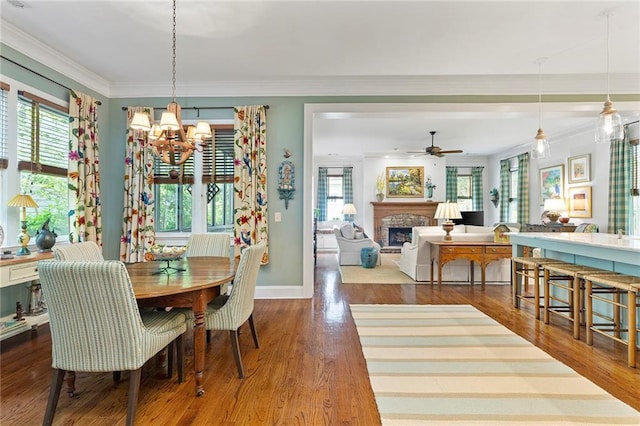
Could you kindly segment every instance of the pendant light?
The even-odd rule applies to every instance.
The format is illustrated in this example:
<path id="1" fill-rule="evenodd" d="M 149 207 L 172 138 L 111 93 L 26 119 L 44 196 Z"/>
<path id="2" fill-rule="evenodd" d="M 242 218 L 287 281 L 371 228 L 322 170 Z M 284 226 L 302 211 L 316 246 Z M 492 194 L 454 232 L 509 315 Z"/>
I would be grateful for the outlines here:
<path id="1" fill-rule="evenodd" d="M 542 63 L 548 59 L 545 57 L 541 57 L 534 62 L 538 64 L 539 69 L 538 76 L 538 93 L 539 97 L 538 101 L 539 111 L 539 128 L 532 144 L 531 153 L 531 157 L 535 159 L 540 159 L 550 157 L 550 147 L 541 125 L 542 117 L 541 80 L 542 68 Z"/>
<path id="2" fill-rule="evenodd" d="M 607 22 L 606 45 L 606 61 L 607 83 L 607 98 L 598 119 L 595 137 L 595 141 L 599 143 L 608 143 L 614 140 L 618 140 L 624 138 L 624 133 L 622 119 L 620 115 L 614 107 L 610 99 L 610 81 L 609 58 L 610 53 L 609 32 L 609 19 L 612 12 L 604 12 Z"/>

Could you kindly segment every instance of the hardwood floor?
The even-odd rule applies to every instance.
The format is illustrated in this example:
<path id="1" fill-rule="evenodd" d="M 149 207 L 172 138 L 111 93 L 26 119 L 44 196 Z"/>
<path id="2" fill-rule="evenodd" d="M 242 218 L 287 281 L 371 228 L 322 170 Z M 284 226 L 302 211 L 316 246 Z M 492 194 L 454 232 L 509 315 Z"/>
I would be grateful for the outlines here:
<path id="1" fill-rule="evenodd" d="M 375 425 L 380 423 L 364 360 L 349 309 L 349 303 L 430 304 L 471 304 L 560 360 L 625 402 L 640 410 L 640 371 L 626 366 L 626 347 L 598 336 L 594 348 L 572 338 L 569 323 L 554 317 L 550 326 L 534 319 L 529 307 L 519 310 L 511 308 L 510 286 L 487 285 L 485 292 L 478 287 L 444 285 L 442 291 L 427 285 L 341 285 L 334 254 L 320 254 L 317 261 L 315 294 L 312 300 L 257 300 L 253 311 L 262 348 L 255 349 L 247 326 L 239 338 L 247 377 L 243 380 L 238 379 L 227 333 L 214 333 L 207 349 L 207 363 L 204 380 L 205 397 L 194 397 L 194 382 L 190 353 L 186 358 L 186 378 L 183 384 L 160 377 L 160 367 L 153 360 L 144 368 L 137 413 L 136 424 L 179 425 Z M 0 360 L 1 364 L 0 425 L 41 425 L 47 399 L 51 377 L 50 333 L 45 325 L 32 337 L 28 333 L 2 342 Z M 111 373 L 97 374 L 78 373 L 76 381 L 77 395 L 71 399 L 62 393 L 53 424 L 106 425 L 123 424 L 126 416 L 127 374 L 119 384 L 113 384 Z"/>

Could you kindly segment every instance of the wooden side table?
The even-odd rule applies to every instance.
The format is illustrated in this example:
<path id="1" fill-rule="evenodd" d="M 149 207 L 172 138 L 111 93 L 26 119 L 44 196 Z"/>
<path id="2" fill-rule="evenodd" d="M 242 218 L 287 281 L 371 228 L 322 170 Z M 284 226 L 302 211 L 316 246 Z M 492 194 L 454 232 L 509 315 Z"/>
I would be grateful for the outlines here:
<path id="1" fill-rule="evenodd" d="M 490 263 L 500 259 L 511 258 L 512 254 L 512 249 L 511 244 L 507 243 L 483 242 L 441 242 L 430 242 L 431 246 L 431 284 L 434 285 L 434 262 L 438 263 L 438 285 L 441 286 L 442 282 L 442 269 L 445 264 L 451 261 L 459 259 L 465 259 L 470 261 L 470 284 L 474 285 L 474 262 L 478 262 L 481 267 L 481 285 L 484 290 L 486 278 L 486 266 Z"/>

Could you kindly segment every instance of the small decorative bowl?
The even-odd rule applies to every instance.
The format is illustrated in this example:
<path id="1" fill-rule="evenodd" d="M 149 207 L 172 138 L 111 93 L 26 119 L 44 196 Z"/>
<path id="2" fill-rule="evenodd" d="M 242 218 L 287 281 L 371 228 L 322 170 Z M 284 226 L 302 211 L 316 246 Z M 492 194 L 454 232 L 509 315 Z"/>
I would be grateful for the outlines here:
<path id="1" fill-rule="evenodd" d="M 164 245 L 155 245 L 151 247 L 150 253 L 154 260 L 174 260 L 178 259 L 183 256 L 186 251 L 186 246 L 182 246 L 171 247 Z"/>
<path id="2" fill-rule="evenodd" d="M 559 221 L 564 224 L 568 223 L 570 219 L 569 217 L 562 217 L 558 219 L 560 220 Z"/>

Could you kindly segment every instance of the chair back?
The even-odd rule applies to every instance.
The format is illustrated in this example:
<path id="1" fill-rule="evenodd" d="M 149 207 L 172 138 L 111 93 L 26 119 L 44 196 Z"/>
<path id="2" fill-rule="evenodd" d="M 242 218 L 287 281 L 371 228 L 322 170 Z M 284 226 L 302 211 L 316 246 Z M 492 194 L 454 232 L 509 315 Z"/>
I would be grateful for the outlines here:
<path id="1" fill-rule="evenodd" d="M 215 233 L 207 233 L 205 234 L 191 234 L 187 243 L 187 248 L 185 253 L 185 257 L 204 256 L 219 256 L 230 257 L 230 250 L 231 240 L 229 234 Z"/>
<path id="2" fill-rule="evenodd" d="M 266 248 L 266 242 L 262 241 L 259 243 L 248 247 L 242 252 L 237 270 L 234 278 L 232 290 L 226 303 L 220 310 L 219 314 L 224 319 L 223 321 L 226 326 L 234 330 L 240 327 L 249 317 L 252 313 L 254 308 L 254 300 L 257 277 L 262 259 Z"/>
<path id="3" fill-rule="evenodd" d="M 158 346 L 157 351 L 162 348 L 167 342 L 155 342 L 153 336 L 149 336 L 142 322 L 128 273 L 123 263 L 119 261 L 89 262 L 66 261 L 39 261 L 38 266 L 39 276 L 49 315 L 52 345 L 52 367 L 64 370 L 102 372 L 133 370 L 141 367 L 145 361 L 142 348 Z"/>
<path id="4" fill-rule="evenodd" d="M 55 260 L 97 261 L 105 261 L 100 248 L 94 241 L 86 241 L 68 245 L 56 246 L 53 250 Z"/>

